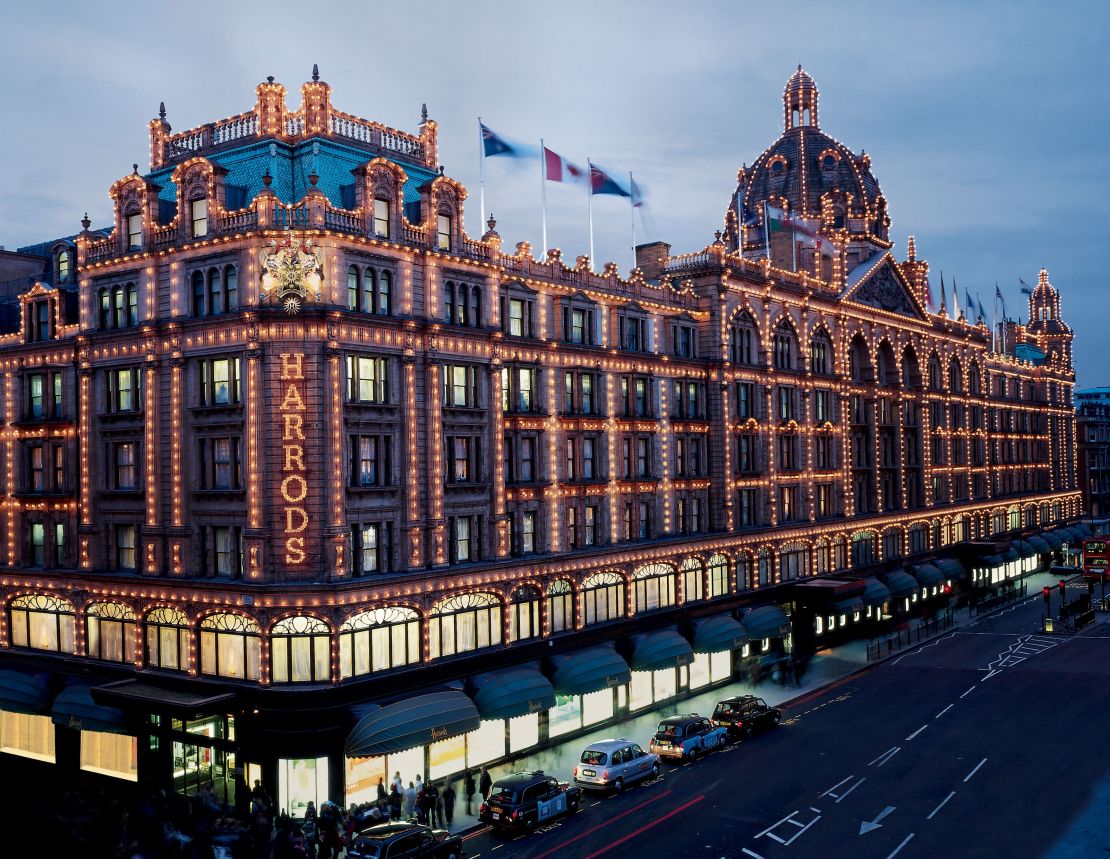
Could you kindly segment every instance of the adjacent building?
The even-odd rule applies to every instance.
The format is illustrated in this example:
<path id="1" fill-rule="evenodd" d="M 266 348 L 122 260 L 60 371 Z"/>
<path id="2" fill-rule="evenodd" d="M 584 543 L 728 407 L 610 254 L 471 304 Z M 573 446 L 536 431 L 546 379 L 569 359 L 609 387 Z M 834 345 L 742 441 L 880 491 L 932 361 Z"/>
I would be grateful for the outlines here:
<path id="1" fill-rule="evenodd" d="M 1030 297 L 1030 322 L 996 345 L 984 321 L 934 301 L 925 260 L 894 255 L 888 208 L 869 160 L 821 131 L 814 81 L 800 69 L 786 85 L 783 134 L 738 176 L 720 233 L 706 248 L 676 257 L 663 242 L 638 247 L 635 271 L 503 245 L 492 217 L 479 238 L 463 229 L 467 190 L 438 167 L 437 124 L 424 113 L 414 134 L 341 112 L 315 71 L 294 111 L 281 84 L 267 78 L 246 113 L 174 133 L 163 110 L 149 125 L 151 164 L 112 183 L 113 225 L 11 254 L 12 312 L 1 340 L 0 750 L 42 766 L 165 784 L 189 793 L 209 781 L 231 802 L 256 777 L 275 787 L 280 805 L 294 813 L 328 796 L 357 802 L 393 771 L 441 778 L 542 745 L 847 635 L 878 631 L 893 618 L 946 607 L 952 593 L 1028 567 L 1054 543 L 1029 543 L 1079 517 L 1070 334 L 1046 271 Z"/>

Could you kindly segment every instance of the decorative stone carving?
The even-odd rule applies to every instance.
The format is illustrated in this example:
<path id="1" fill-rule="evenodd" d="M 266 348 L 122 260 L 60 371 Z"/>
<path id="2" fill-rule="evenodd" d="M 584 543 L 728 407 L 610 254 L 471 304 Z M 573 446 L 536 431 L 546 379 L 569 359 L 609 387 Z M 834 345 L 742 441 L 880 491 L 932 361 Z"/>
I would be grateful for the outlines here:
<path id="1" fill-rule="evenodd" d="M 871 277 L 858 287 L 851 296 L 852 300 L 890 311 L 912 316 L 919 315 L 909 295 L 896 276 L 887 265 L 883 265 Z"/>

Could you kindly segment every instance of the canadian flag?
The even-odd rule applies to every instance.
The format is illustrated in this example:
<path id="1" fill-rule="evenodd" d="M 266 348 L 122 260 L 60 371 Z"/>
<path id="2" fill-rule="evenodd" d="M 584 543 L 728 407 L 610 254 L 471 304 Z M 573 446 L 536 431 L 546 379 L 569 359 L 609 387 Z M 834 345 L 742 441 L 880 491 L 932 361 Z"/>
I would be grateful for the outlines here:
<path id="1" fill-rule="evenodd" d="M 588 186 L 589 176 L 587 171 L 554 152 L 545 146 L 543 150 L 545 169 L 545 177 L 547 181 L 577 184 Z"/>

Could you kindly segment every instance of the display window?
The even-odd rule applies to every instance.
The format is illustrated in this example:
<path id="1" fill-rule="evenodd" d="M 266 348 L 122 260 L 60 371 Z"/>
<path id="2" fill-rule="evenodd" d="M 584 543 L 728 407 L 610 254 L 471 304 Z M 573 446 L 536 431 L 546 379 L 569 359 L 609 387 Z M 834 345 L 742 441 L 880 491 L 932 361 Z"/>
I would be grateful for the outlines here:
<path id="1" fill-rule="evenodd" d="M 549 736 L 554 737 L 577 730 L 582 727 L 580 696 L 557 695 L 556 694 L 556 706 L 548 710 L 549 726 Z"/>
<path id="2" fill-rule="evenodd" d="M 599 691 L 587 694 L 582 696 L 583 726 L 592 725 L 610 718 L 614 715 L 613 690 L 607 688 Z"/>
<path id="3" fill-rule="evenodd" d="M 50 763 L 55 763 L 55 728 L 50 715 L 34 715 L 0 710 L 0 752 L 22 756 Z"/>
<path id="4" fill-rule="evenodd" d="M 508 720 L 509 730 L 509 752 L 514 753 L 539 744 L 539 713 L 533 713 Z"/>
<path id="5" fill-rule="evenodd" d="M 483 720 L 477 730 L 471 732 L 466 735 L 466 767 L 475 768 L 505 755 L 506 736 L 505 725 L 505 720 Z"/>
<path id="6" fill-rule="evenodd" d="M 278 805 L 294 818 L 303 818 L 309 801 L 318 809 L 329 797 L 328 785 L 329 765 L 327 756 L 303 759 L 278 759 Z"/>
<path id="7" fill-rule="evenodd" d="M 80 766 L 82 770 L 132 781 L 138 781 L 137 744 L 137 737 L 120 734 L 82 730 L 80 740 Z"/>

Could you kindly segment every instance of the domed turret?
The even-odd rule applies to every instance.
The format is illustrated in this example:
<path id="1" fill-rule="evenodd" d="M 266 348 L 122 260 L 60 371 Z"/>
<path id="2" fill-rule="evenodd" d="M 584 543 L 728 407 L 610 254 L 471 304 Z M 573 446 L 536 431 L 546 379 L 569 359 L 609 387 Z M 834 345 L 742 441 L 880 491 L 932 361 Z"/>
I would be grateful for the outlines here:
<path id="1" fill-rule="evenodd" d="M 812 77 L 800 65 L 788 81 L 784 91 L 784 120 L 785 132 L 797 127 L 808 126 L 818 129 L 818 90 Z"/>
<path id="2" fill-rule="evenodd" d="M 1029 323 L 1026 328 L 1027 332 L 1036 337 L 1039 344 L 1052 360 L 1054 355 L 1070 364 L 1072 332 L 1070 328 L 1061 318 L 1059 293 L 1048 280 L 1048 272 L 1042 268 L 1039 273 L 1038 282 L 1029 298 Z"/>

